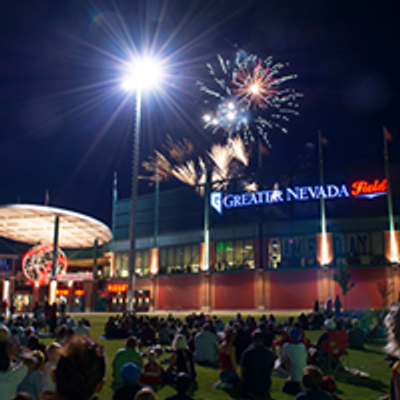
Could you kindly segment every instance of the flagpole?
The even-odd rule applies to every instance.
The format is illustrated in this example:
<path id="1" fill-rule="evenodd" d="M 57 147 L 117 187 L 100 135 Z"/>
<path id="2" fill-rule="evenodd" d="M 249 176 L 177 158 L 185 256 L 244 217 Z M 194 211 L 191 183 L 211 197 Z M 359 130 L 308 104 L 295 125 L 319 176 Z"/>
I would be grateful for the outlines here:
<path id="1" fill-rule="evenodd" d="M 110 251 L 112 255 L 112 267 L 111 274 L 113 278 L 115 275 L 115 265 L 116 261 L 115 259 L 114 244 L 115 238 L 116 216 L 116 204 L 118 199 L 117 184 L 117 172 L 114 173 L 113 188 L 112 209 L 112 238 L 110 244 Z"/>
<path id="2" fill-rule="evenodd" d="M 320 196 L 320 201 L 321 223 L 321 230 L 322 248 L 322 252 L 321 265 L 326 267 L 327 255 L 327 238 L 326 219 L 325 200 L 324 196 Z M 323 157 L 322 138 L 320 130 L 318 133 L 318 144 L 319 162 L 319 166 L 320 184 L 322 188 L 324 184 L 324 166 Z"/>
<path id="3" fill-rule="evenodd" d="M 393 212 L 392 194 L 391 187 L 390 170 L 388 153 L 388 149 L 386 133 L 386 129 L 387 128 L 383 127 L 384 152 L 385 175 L 387 182 L 387 192 L 388 210 L 389 228 L 390 236 L 391 258 L 390 262 L 397 262 L 398 260 L 396 241 L 395 234 L 395 226 Z"/>

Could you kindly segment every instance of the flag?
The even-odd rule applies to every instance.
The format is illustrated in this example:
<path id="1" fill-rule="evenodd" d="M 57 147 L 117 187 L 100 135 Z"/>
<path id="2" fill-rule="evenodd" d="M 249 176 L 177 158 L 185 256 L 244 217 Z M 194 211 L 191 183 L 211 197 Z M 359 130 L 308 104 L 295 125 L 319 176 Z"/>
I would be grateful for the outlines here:
<path id="1" fill-rule="evenodd" d="M 50 198 L 49 195 L 49 191 L 47 188 L 45 192 L 44 204 L 47 206 L 49 205 Z"/>
<path id="2" fill-rule="evenodd" d="M 393 133 L 392 135 L 384 125 L 383 129 L 385 140 L 390 142 L 391 141 L 393 140 Z"/>
<path id="3" fill-rule="evenodd" d="M 328 146 L 329 141 L 328 139 L 320 134 L 319 135 L 319 139 L 321 144 L 326 146 L 327 144 Z"/>
<path id="4" fill-rule="evenodd" d="M 270 149 L 266 146 L 260 141 L 259 144 L 259 150 L 260 154 L 266 156 L 270 155 Z"/>
<path id="5" fill-rule="evenodd" d="M 113 188 L 113 201 L 115 201 L 115 203 L 118 199 L 117 182 L 117 174 L 115 171 L 114 175 Z"/>

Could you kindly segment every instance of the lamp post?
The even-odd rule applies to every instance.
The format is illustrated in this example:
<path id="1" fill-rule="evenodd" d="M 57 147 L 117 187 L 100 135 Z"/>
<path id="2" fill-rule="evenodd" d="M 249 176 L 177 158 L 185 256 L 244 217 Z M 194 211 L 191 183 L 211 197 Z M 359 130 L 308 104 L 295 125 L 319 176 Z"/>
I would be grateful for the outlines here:
<path id="1" fill-rule="evenodd" d="M 128 92 L 136 92 L 135 101 L 136 99 L 135 126 L 133 131 L 132 156 L 132 170 L 131 193 L 130 227 L 129 238 L 128 280 L 128 299 L 127 310 L 133 311 L 133 299 L 135 284 L 136 245 L 136 216 L 138 183 L 139 157 L 140 134 L 141 122 L 141 100 L 142 92 L 158 84 L 162 76 L 162 72 L 161 63 L 156 60 L 146 57 L 136 57 L 128 66 L 128 72 L 122 82 L 122 88 Z"/>

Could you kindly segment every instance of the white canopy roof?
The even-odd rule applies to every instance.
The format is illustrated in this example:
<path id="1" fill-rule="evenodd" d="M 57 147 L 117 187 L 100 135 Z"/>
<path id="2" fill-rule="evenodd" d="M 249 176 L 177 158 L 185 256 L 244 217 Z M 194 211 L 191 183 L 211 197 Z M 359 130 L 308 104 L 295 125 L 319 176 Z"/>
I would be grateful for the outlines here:
<path id="1" fill-rule="evenodd" d="M 34 244 L 38 243 L 49 244 L 53 243 L 54 237 L 54 232 L 55 216 L 59 216 L 59 232 L 58 243 L 61 248 L 78 248 L 93 247 L 95 238 L 98 240 L 99 245 L 109 242 L 112 236 L 109 228 L 101 222 L 95 219 L 79 213 L 53 207 L 22 204 L 15 204 L 13 205 L 0 206 L 0 236 L 25 243 Z"/>

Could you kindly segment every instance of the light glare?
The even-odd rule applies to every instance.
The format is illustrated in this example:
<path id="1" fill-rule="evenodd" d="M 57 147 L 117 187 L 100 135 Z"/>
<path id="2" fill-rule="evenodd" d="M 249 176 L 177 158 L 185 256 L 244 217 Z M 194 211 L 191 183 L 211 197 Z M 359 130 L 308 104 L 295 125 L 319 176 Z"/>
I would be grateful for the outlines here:
<path id="1" fill-rule="evenodd" d="M 150 58 L 137 58 L 128 66 L 129 72 L 125 77 L 122 82 L 122 86 L 124 90 L 129 91 L 137 89 L 146 89 L 157 86 L 161 81 L 163 77 L 163 72 L 162 63 L 158 60 Z"/>

